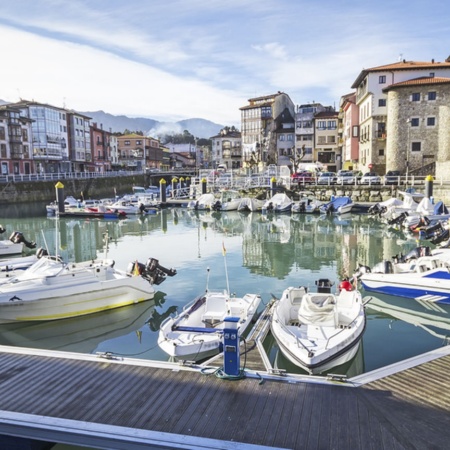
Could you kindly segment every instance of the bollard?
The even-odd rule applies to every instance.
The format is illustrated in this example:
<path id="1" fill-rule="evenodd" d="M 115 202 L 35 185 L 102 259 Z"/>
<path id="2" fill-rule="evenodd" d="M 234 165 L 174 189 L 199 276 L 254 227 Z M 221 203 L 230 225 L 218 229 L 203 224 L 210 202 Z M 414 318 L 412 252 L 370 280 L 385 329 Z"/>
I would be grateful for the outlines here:
<path id="1" fill-rule="evenodd" d="M 206 194 L 207 190 L 207 180 L 204 178 L 202 178 L 201 181 L 201 192 L 202 194 Z"/>
<path id="2" fill-rule="evenodd" d="M 429 175 L 425 178 L 425 197 L 432 199 L 433 197 L 433 176 Z"/>
<path id="3" fill-rule="evenodd" d="M 58 207 L 58 212 L 60 213 L 64 213 L 65 211 L 64 198 L 64 186 L 59 180 L 55 186 L 56 190 L 56 199 Z"/>
<path id="4" fill-rule="evenodd" d="M 270 180 L 270 188 L 271 194 L 269 194 L 273 197 L 275 195 L 276 191 L 276 178 L 274 177 L 273 176 Z"/>
<path id="5" fill-rule="evenodd" d="M 166 195 L 167 197 L 166 190 L 166 182 L 164 178 L 163 177 L 160 181 L 160 198 L 161 204 L 165 204 L 166 202 Z"/>

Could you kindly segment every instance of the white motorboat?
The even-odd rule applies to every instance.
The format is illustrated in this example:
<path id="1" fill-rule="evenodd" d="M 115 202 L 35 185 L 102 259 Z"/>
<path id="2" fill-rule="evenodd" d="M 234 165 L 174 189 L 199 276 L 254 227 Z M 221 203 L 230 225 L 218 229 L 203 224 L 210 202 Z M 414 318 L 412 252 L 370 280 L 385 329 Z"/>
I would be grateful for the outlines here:
<path id="1" fill-rule="evenodd" d="M 0 323 L 23 321 L 37 321 L 61 319 L 85 315 L 120 307 L 152 299 L 155 293 L 154 284 L 159 284 L 168 276 L 176 275 L 176 271 L 160 266 L 156 259 L 150 258 L 145 265 L 137 262 L 131 263 L 126 272 L 114 268 L 114 261 L 109 259 L 95 260 L 76 263 L 66 263 L 57 257 L 44 256 L 21 274 L 12 278 L 6 278 L 0 281 Z"/>
<path id="2" fill-rule="evenodd" d="M 25 247 L 32 249 L 36 248 L 36 243 L 34 242 L 27 241 L 22 233 L 15 230 L 10 236 L 9 240 L 0 240 L 0 258 L 7 256 L 14 255 L 18 255 L 23 253 Z M 0 224 L 0 234 L 6 231 Z"/>
<path id="3" fill-rule="evenodd" d="M 27 269 L 36 262 L 42 257 L 48 255 L 48 252 L 44 248 L 39 248 L 35 254 L 27 256 L 15 257 L 7 259 L 0 259 L 0 278 L 8 278 L 14 277 L 20 274 Z"/>
<path id="4" fill-rule="evenodd" d="M 274 195 L 269 199 L 265 202 L 262 208 L 262 213 L 270 213 L 272 212 L 277 213 L 290 212 L 292 207 L 293 202 L 291 198 L 284 193 L 278 193 Z"/>
<path id="5" fill-rule="evenodd" d="M 360 280 L 363 287 L 367 291 L 407 298 L 434 303 L 450 304 L 450 261 L 446 260 L 449 255 L 441 254 L 442 255 L 423 256 L 405 263 L 392 264 L 389 260 L 375 266 L 373 270 L 365 266 L 359 266 L 355 277 Z"/>
<path id="6" fill-rule="evenodd" d="M 211 193 L 206 193 L 199 196 L 198 199 L 189 201 L 187 207 L 188 209 L 195 210 L 205 210 L 209 211 L 212 210 L 213 206 L 214 205 L 216 201 L 216 197 Z"/>
<path id="7" fill-rule="evenodd" d="M 303 213 L 312 214 L 320 212 L 320 208 L 325 202 L 321 201 L 314 197 L 306 196 L 297 202 L 293 202 L 291 210 L 294 213 Z"/>
<path id="8" fill-rule="evenodd" d="M 224 189 L 219 192 L 219 196 L 216 198 L 214 203 L 211 208 L 216 211 L 237 211 L 242 199 L 240 192 L 236 190 L 228 189 Z"/>
<path id="9" fill-rule="evenodd" d="M 241 337 L 249 327 L 256 313 L 261 300 L 260 296 L 256 294 L 246 294 L 242 297 L 236 297 L 229 294 L 228 290 L 220 291 L 211 291 L 207 289 L 205 294 L 200 296 L 184 307 L 182 312 L 174 317 L 168 317 L 161 325 L 158 340 L 158 344 L 169 356 L 178 360 L 188 360 L 199 361 L 222 352 L 224 320 L 228 317 L 238 318 L 238 333 Z"/>
<path id="10" fill-rule="evenodd" d="M 258 199 L 253 197 L 243 197 L 241 199 L 237 209 L 239 211 L 248 211 L 252 212 L 261 211 L 265 203 L 265 200 Z"/>
<path id="11" fill-rule="evenodd" d="M 320 212 L 324 214 L 336 214 L 340 215 L 350 213 L 353 207 L 353 202 L 351 198 L 347 196 L 339 196 L 334 198 L 329 202 L 324 204 L 319 207 Z"/>
<path id="12" fill-rule="evenodd" d="M 294 364 L 311 373 L 320 373 L 331 368 L 342 364 L 352 359 L 356 353 L 365 328 L 365 312 L 360 291 L 353 289 L 348 281 L 341 283 L 341 289 L 339 294 L 332 294 L 330 280 L 318 280 L 317 284 L 324 287 L 318 289 L 318 293 L 309 293 L 305 287 L 290 287 L 285 290 L 275 305 L 271 322 L 271 331 L 282 353 Z"/>

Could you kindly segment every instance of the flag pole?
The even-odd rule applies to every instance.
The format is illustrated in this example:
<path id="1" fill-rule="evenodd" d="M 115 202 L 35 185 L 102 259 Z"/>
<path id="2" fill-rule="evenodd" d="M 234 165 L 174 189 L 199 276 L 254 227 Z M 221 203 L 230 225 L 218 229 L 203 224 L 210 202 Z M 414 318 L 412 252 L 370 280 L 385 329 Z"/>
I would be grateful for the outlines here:
<path id="1" fill-rule="evenodd" d="M 223 241 L 222 244 L 222 251 L 224 258 L 224 262 L 226 278 L 227 288 L 228 295 L 230 295 L 229 282 L 227 266 L 226 257 L 226 251 Z"/>

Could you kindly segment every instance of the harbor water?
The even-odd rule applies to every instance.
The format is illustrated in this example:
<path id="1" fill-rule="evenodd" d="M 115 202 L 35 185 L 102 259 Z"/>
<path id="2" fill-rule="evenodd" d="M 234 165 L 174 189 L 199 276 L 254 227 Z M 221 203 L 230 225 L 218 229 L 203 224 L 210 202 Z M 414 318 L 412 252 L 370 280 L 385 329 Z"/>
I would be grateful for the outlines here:
<path id="1" fill-rule="evenodd" d="M 57 219 L 46 216 L 45 205 L 21 205 L 20 209 L 3 207 L 0 222 L 7 231 L 1 238 L 6 240 L 13 231 L 21 231 L 27 239 L 68 261 L 79 261 L 105 257 L 114 259 L 116 267 L 124 269 L 136 261 L 144 263 L 151 257 L 158 259 L 162 266 L 177 269 L 177 275 L 156 287 L 158 292 L 153 301 L 83 317 L 56 321 L 0 325 L 0 344 L 27 347 L 86 353 L 109 352 L 117 356 L 167 361 L 168 357 L 157 345 L 159 326 L 165 318 L 181 310 L 188 303 L 207 289 L 227 289 L 239 296 L 249 293 L 261 294 L 260 311 L 273 298 L 279 297 L 288 286 L 306 286 L 314 292 L 316 280 L 325 278 L 333 281 L 335 291 L 341 279 L 352 275 L 358 263 L 371 266 L 380 261 L 408 251 L 418 245 L 415 237 L 389 227 L 367 214 L 349 214 L 344 216 L 292 214 L 264 215 L 260 213 L 222 212 L 199 212 L 180 207 L 164 209 L 155 214 L 118 220 L 68 218 Z M 372 295 L 363 291 L 363 296 L 372 298 L 366 307 L 367 325 L 359 350 L 354 359 L 342 367 L 332 368 L 330 372 L 351 376 L 376 369 L 437 348 L 448 343 L 450 328 L 449 308 L 393 297 Z M 272 366 L 293 373 L 304 373 L 301 369 L 290 364 L 279 351 L 270 333 L 264 344 Z M 109 239 L 108 249 L 104 245 L 106 233 Z"/>

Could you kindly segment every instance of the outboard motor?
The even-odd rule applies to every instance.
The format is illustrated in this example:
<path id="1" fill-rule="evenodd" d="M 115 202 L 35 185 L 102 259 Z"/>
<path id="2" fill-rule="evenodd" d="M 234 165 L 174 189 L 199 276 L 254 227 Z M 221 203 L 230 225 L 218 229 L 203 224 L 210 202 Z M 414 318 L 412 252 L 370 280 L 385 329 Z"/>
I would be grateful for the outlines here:
<path id="1" fill-rule="evenodd" d="M 299 207 L 299 212 L 304 213 L 306 210 L 306 206 L 304 202 L 300 202 Z"/>
<path id="2" fill-rule="evenodd" d="M 218 200 L 213 204 L 212 209 L 215 211 L 220 211 L 222 206 L 221 202 L 219 201 L 221 200 Z"/>
<path id="3" fill-rule="evenodd" d="M 431 256 L 431 251 L 430 247 L 426 246 L 420 246 L 415 248 L 408 253 L 404 256 L 400 256 L 400 258 L 397 256 L 393 258 L 397 258 L 397 262 L 409 262 L 414 259 L 416 259 L 423 256 Z"/>
<path id="4" fill-rule="evenodd" d="M 0 234 L 4 234 L 2 233 L 6 232 L 6 230 L 1 224 L 0 227 Z"/>
<path id="5" fill-rule="evenodd" d="M 24 236 L 21 232 L 16 231 L 11 234 L 9 240 L 15 244 L 22 243 L 24 243 L 26 247 L 32 249 L 36 248 L 36 243 L 27 241 Z"/>
<path id="6" fill-rule="evenodd" d="M 48 251 L 45 249 L 41 247 L 36 251 L 36 257 L 39 259 L 45 256 L 48 256 Z"/>
<path id="7" fill-rule="evenodd" d="M 372 268 L 371 272 L 374 273 L 390 274 L 394 273 L 393 266 L 392 262 L 388 260 L 385 260 L 377 264 Z"/>
<path id="8" fill-rule="evenodd" d="M 370 206 L 368 210 L 368 214 L 373 215 L 375 215 L 379 213 L 381 209 L 381 208 L 378 202 L 377 204 Z"/>
<path id="9" fill-rule="evenodd" d="M 437 236 L 430 240 L 430 242 L 436 245 L 440 243 L 449 239 L 449 230 L 445 229 L 447 230 L 444 230 Z"/>
<path id="10" fill-rule="evenodd" d="M 441 234 L 444 230 L 442 223 L 443 222 L 437 222 L 436 224 L 428 227 L 423 230 L 422 229 L 421 237 L 424 239 L 428 240 L 433 238 Z"/>
<path id="11" fill-rule="evenodd" d="M 358 264 L 358 266 L 353 276 L 350 280 L 353 282 L 355 279 L 359 279 L 360 277 L 366 273 L 371 273 L 371 270 L 369 266 Z"/>
<path id="12" fill-rule="evenodd" d="M 409 214 L 406 212 L 402 212 L 400 215 L 395 218 L 388 220 L 388 224 L 391 225 L 401 225 Z"/>
<path id="13" fill-rule="evenodd" d="M 331 293 L 331 287 L 335 284 L 328 279 L 318 279 L 320 280 L 316 280 L 315 284 L 316 284 L 318 293 Z"/>
<path id="14" fill-rule="evenodd" d="M 274 207 L 272 202 L 269 202 L 268 206 L 267 207 L 267 211 L 273 211 Z"/>
<path id="15" fill-rule="evenodd" d="M 128 265 L 127 272 L 128 274 L 139 275 L 151 283 L 158 285 L 162 283 L 166 278 L 166 276 L 173 276 L 177 274 L 176 270 L 172 269 L 168 269 L 160 265 L 158 260 L 154 258 L 149 258 L 145 265 L 141 263 L 137 262 L 131 263 Z"/>

